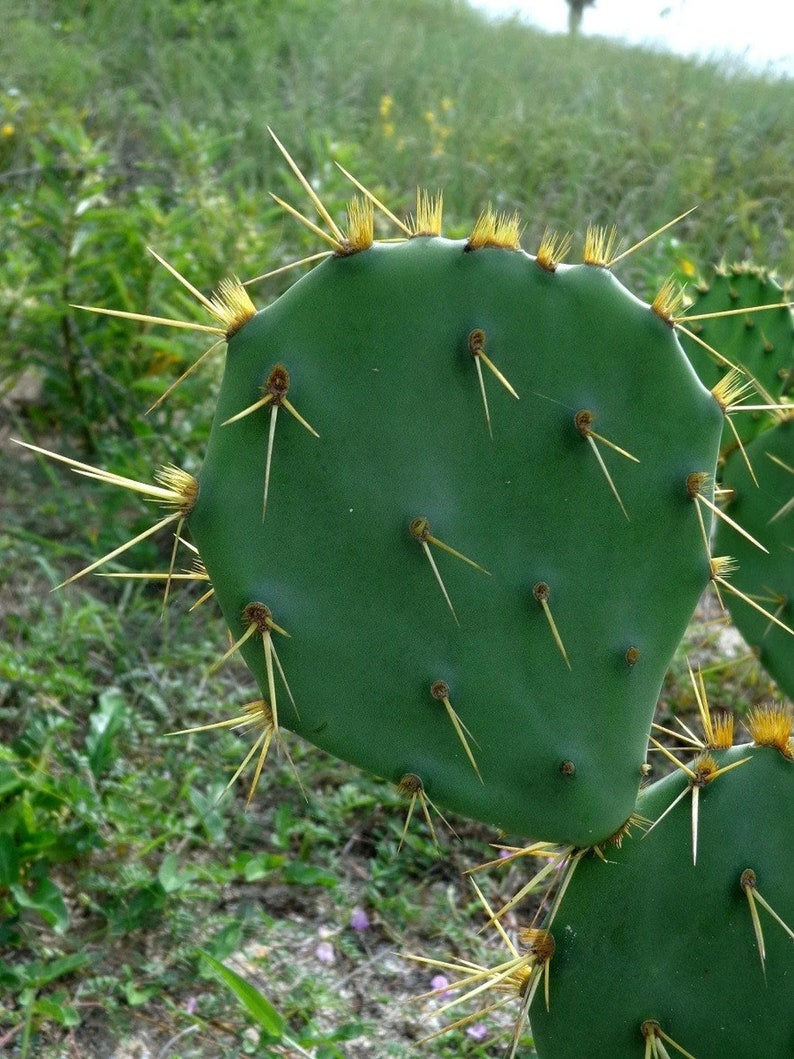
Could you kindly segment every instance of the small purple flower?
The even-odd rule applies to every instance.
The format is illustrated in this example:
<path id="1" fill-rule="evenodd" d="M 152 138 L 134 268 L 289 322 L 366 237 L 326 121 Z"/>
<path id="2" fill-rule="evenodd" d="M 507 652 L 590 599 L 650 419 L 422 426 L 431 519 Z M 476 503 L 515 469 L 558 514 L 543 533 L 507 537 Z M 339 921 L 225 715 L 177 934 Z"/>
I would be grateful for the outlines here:
<path id="1" fill-rule="evenodd" d="M 442 974 L 436 974 L 431 980 L 430 984 L 432 989 L 440 992 L 440 999 L 446 999 L 452 995 L 452 991 L 448 988 L 450 984 L 448 979 Z"/>
<path id="2" fill-rule="evenodd" d="M 198 1005 L 197 999 L 194 995 L 188 998 L 188 999 L 185 1005 L 185 1010 L 188 1015 L 192 1015 L 196 1013 Z"/>
<path id="3" fill-rule="evenodd" d="M 514 855 L 508 850 L 503 848 L 499 850 L 498 858 L 503 860 L 508 858 Z"/>
<path id="4" fill-rule="evenodd" d="M 322 941 L 317 946 L 315 950 L 315 957 L 321 962 L 329 965 L 335 963 L 336 956 L 333 945 L 327 941 Z"/>
<path id="5" fill-rule="evenodd" d="M 368 930 L 371 924 L 365 910 L 357 906 L 352 909 L 350 920 L 350 925 L 352 929 L 361 932 Z"/>
<path id="6" fill-rule="evenodd" d="M 477 1022 L 467 1027 L 466 1032 L 467 1036 L 478 1042 L 482 1042 L 488 1035 L 488 1028 L 482 1023 Z"/>

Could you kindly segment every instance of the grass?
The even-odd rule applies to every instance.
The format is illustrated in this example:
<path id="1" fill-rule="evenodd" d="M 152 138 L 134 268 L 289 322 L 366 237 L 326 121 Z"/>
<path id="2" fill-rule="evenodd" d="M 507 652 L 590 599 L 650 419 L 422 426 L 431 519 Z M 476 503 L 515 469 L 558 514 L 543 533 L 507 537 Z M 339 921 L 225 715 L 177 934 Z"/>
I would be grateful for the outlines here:
<path id="1" fill-rule="evenodd" d="M 442 833 L 442 857 L 418 821 L 397 855 L 406 805 L 386 786 L 297 742 L 294 759 L 312 799 L 304 803 L 287 762 L 274 763 L 247 813 L 243 783 L 220 797 L 245 744 L 232 732 L 169 736 L 251 696 L 250 682 L 238 662 L 209 677 L 206 664 L 218 654 L 218 622 L 211 603 L 189 615 L 197 587 L 180 592 L 163 621 L 158 594 L 132 583 L 93 579 L 52 594 L 51 589 L 85 560 L 148 525 L 140 508 L 11 450 L 10 433 L 143 477 L 151 459 L 191 466 L 209 428 L 218 364 L 180 386 L 171 402 L 144 418 L 140 412 L 206 348 L 199 340 L 73 312 L 68 304 L 112 305 L 164 315 L 201 314 L 144 251 L 151 244 L 204 291 L 232 270 L 249 277 L 318 249 L 308 235 L 283 217 L 265 193 L 296 194 L 264 126 L 276 128 L 338 216 L 351 190 L 328 159 L 337 159 L 399 211 L 410 210 L 415 187 L 445 188 L 445 230 L 462 236 L 486 204 L 523 213 L 525 247 L 534 249 L 546 225 L 573 232 L 576 253 L 588 222 L 614 223 L 631 243 L 695 203 L 699 209 L 627 264 L 620 275 L 643 294 L 716 258 L 752 258 L 791 273 L 792 84 L 597 41 L 554 39 L 510 23 L 490 25 L 457 0 L 300 2 L 149 0 L 133 5 L 0 0 L 0 215 L 5 241 L 0 293 L 3 492 L 0 552 L 0 1044 L 21 1059 L 150 1055 L 173 1059 L 215 1059 L 294 1052 L 252 1022 L 199 954 L 203 950 L 256 985 L 282 1013 L 294 1041 L 319 1059 L 408 1056 L 416 1039 L 439 1024 L 420 1022 L 410 997 L 427 990 L 433 974 L 394 955 L 406 951 L 493 961 L 502 957 L 499 939 L 476 934 L 484 919 L 463 871 L 488 856 L 489 830 L 454 819 L 459 840 Z M 658 708 L 662 721 L 693 712 L 685 657 L 702 659 L 714 697 L 740 710 L 776 692 L 753 659 L 724 668 L 728 632 L 712 609 L 702 608 L 672 666 Z M 482 1058 L 503 1049 L 511 1020 L 507 1013 L 474 1034 L 462 1028 L 423 1047 L 422 1055 Z M 489 900 L 499 902 L 521 886 L 522 870 L 484 877 Z M 124 558 L 130 571 L 168 560 L 153 543 Z M 278 294 L 290 280 L 283 277 L 251 288 L 258 306 Z M 538 896 L 510 924 L 525 920 Z"/>

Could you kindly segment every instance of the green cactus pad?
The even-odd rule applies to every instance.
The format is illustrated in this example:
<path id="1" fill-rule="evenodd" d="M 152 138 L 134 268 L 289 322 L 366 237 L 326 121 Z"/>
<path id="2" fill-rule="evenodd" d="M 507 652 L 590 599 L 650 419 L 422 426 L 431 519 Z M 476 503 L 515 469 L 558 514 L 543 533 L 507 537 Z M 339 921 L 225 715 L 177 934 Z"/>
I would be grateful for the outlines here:
<path id="1" fill-rule="evenodd" d="M 794 399 L 794 314 L 789 306 L 753 312 L 755 308 L 780 304 L 791 300 L 791 290 L 782 287 L 766 270 L 749 264 L 728 267 L 712 267 L 693 290 L 694 300 L 686 315 L 695 317 L 703 314 L 733 312 L 745 308 L 746 313 L 682 322 L 695 338 L 681 331 L 681 342 L 700 378 L 709 389 L 715 387 L 729 370 L 728 366 L 704 347 L 704 342 L 729 362 L 743 369 L 748 376 L 757 381 L 759 393 L 750 396 L 746 403 L 753 405 Z M 733 414 L 732 420 L 741 441 L 746 443 L 768 426 L 770 414 L 762 411 Z M 736 435 L 726 422 L 723 445 L 725 455 L 737 447 Z"/>
<path id="2" fill-rule="evenodd" d="M 759 436 L 746 447 L 746 453 L 758 481 L 758 486 L 752 481 L 746 463 L 738 452 L 731 455 L 725 466 L 723 484 L 731 496 L 726 512 L 769 549 L 768 555 L 721 523 L 717 527 L 714 546 L 716 554 L 729 554 L 737 560 L 738 568 L 729 581 L 790 628 L 794 630 L 794 420 L 793 416 Z M 737 596 L 725 592 L 724 600 L 736 625 L 763 665 L 789 697 L 794 699 L 794 636 Z"/>
<path id="3" fill-rule="evenodd" d="M 633 809 L 650 721 L 665 670 L 709 576 L 708 558 L 686 479 L 691 472 L 714 473 L 723 416 L 715 400 L 699 383 L 668 324 L 628 292 L 607 269 L 590 265 L 544 267 L 523 251 L 423 236 L 330 257 L 233 333 L 190 528 L 235 641 L 253 626 L 243 613 L 250 603 L 262 603 L 288 637 L 270 633 L 266 622 L 240 649 L 267 700 L 278 694 L 278 725 L 394 783 L 412 775 L 432 802 L 517 833 L 588 846 L 617 830 Z"/>
<path id="4" fill-rule="evenodd" d="M 711 754 L 720 769 L 749 756 L 750 760 L 718 776 L 699 790 L 697 862 L 693 862 L 691 792 L 647 834 L 636 831 L 617 848 L 606 851 L 606 860 L 588 854 L 578 865 L 550 929 L 557 945 L 549 969 L 549 1009 L 539 990 L 529 1013 L 539 1059 L 642 1059 L 649 1054 L 641 1026 L 650 1032 L 654 1023 L 669 1039 L 659 1038 L 669 1056 L 690 1055 L 699 1059 L 782 1059 L 794 1053 L 794 939 L 760 903 L 761 897 L 791 930 L 794 925 L 794 901 L 791 821 L 794 816 L 794 761 L 772 746 L 738 746 Z M 637 813 L 656 821 L 688 787 L 689 779 L 678 771 L 652 785 L 638 799 Z M 762 964 L 753 919 L 754 905 L 761 927 L 766 956 Z"/>

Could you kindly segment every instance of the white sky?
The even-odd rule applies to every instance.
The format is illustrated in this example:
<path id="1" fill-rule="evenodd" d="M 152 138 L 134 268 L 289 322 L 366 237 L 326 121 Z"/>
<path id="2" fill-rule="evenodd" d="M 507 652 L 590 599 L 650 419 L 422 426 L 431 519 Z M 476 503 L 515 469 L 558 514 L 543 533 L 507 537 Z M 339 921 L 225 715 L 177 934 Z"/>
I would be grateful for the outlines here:
<path id="1" fill-rule="evenodd" d="M 668 48 L 680 54 L 696 54 L 702 57 L 719 57 L 727 53 L 741 57 L 749 64 L 794 77 L 794 11 L 786 0 L 596 0 L 595 5 L 584 9 L 582 27 L 584 35 L 597 35 Z M 471 5 L 496 16 L 519 15 L 523 20 L 549 32 L 567 32 L 568 5 L 566 0 L 470 0 Z"/>

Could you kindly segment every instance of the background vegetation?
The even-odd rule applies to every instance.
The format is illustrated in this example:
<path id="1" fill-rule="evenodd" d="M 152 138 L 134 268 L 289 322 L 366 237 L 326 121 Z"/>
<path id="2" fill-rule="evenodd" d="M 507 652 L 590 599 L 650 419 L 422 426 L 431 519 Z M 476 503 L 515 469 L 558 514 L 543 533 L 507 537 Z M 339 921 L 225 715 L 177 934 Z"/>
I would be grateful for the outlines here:
<path id="1" fill-rule="evenodd" d="M 247 279 L 318 249 L 312 239 L 278 211 L 266 192 L 296 195 L 265 126 L 276 129 L 334 212 L 341 213 L 351 190 L 331 162 L 337 159 L 399 212 L 410 210 L 416 185 L 444 189 L 447 234 L 463 235 L 486 203 L 522 212 L 530 251 L 547 225 L 572 233 L 577 248 L 588 222 L 615 223 L 631 243 L 695 203 L 698 211 L 620 267 L 620 277 L 646 296 L 672 271 L 685 280 L 711 260 L 753 258 L 788 275 L 794 272 L 791 214 L 794 148 L 792 83 L 586 39 L 550 38 L 513 23 L 488 24 L 459 0 L 149 0 L 113 5 L 97 0 L 0 0 L 0 439 L 3 474 L 0 551 L 0 1045 L 11 1056 L 203 1059 L 248 1055 L 407 1056 L 412 1042 L 441 1023 L 421 1022 L 406 998 L 430 988 L 431 971 L 399 961 L 397 950 L 476 958 L 499 945 L 474 933 L 483 920 L 461 871 L 487 858 L 488 831 L 457 821 L 440 857 L 420 823 L 396 857 L 405 808 L 385 786 L 303 747 L 295 760 L 312 799 L 305 804 L 288 769 L 275 762 L 247 814 L 242 787 L 217 800 L 245 745 L 228 731 L 168 739 L 164 733 L 214 720 L 220 704 L 247 701 L 251 683 L 236 663 L 210 678 L 206 666 L 220 651 L 223 630 L 210 604 L 189 615 L 199 590 L 182 591 L 162 619 L 158 593 L 133 581 L 87 580 L 54 595 L 50 590 L 87 560 L 149 524 L 142 507 L 26 456 L 7 439 L 22 436 L 140 478 L 165 461 L 196 469 L 211 416 L 213 367 L 184 383 L 160 409 L 144 417 L 145 408 L 206 348 L 193 337 L 75 312 L 70 304 L 104 305 L 176 317 L 199 313 L 144 248 L 153 246 L 204 291 L 232 271 Z M 703 608 L 685 646 L 706 667 L 712 697 L 740 709 L 776 692 L 724 626 Z M 510 1015 L 474 1023 L 424 1047 L 425 1055 L 482 1057 L 501 1053 Z M 287 1020 L 281 1025 L 237 1005 L 201 951 L 257 984 Z M 682 651 L 663 691 L 660 715 L 690 710 Z M 137 547 L 117 570 L 155 569 L 166 560 L 167 542 Z M 521 876 L 494 873 L 483 883 L 494 902 L 516 889 Z M 288 278 L 251 286 L 258 306 L 278 294 Z"/>

